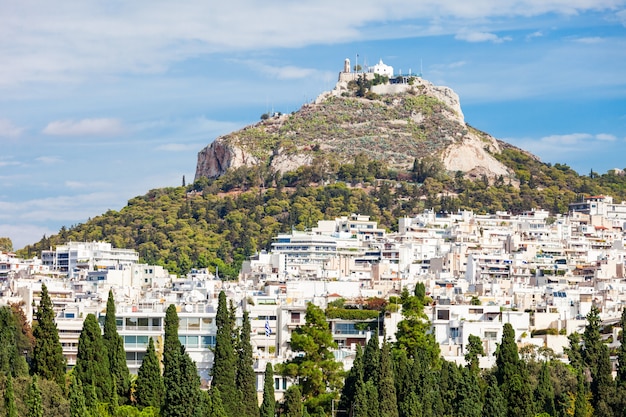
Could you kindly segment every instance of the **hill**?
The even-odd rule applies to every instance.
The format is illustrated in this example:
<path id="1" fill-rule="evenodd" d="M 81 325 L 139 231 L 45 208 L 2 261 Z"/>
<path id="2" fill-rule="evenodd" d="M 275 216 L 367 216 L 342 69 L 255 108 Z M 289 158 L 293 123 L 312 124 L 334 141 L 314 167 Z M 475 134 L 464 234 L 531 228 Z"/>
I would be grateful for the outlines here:
<path id="1" fill-rule="evenodd" d="M 484 175 L 492 179 L 502 175 L 509 176 L 513 173 L 492 155 L 501 153 L 500 143 L 494 138 L 467 125 L 464 120 L 457 94 L 447 87 L 436 86 L 418 77 L 412 77 L 403 83 L 389 84 L 388 80 L 359 78 L 350 82 L 339 81 L 333 91 L 321 94 L 314 102 L 289 115 L 265 115 L 264 121 L 218 138 L 199 153 L 195 178 L 216 177 L 225 173 L 227 169 L 245 166 L 265 166 L 270 170 L 285 173 L 306 165 L 324 165 L 331 166 L 348 162 L 360 153 L 372 160 L 385 163 L 390 169 L 409 169 L 416 159 L 434 157 L 442 163 L 445 170 L 454 172 L 459 170 L 473 179 Z"/>
<path id="2" fill-rule="evenodd" d="M 156 189 L 132 199 L 119 211 L 111 210 L 84 223 L 66 228 L 18 251 L 20 256 L 29 257 L 69 240 L 80 241 L 105 240 L 117 247 L 137 249 L 143 262 L 163 265 L 172 272 L 183 274 L 193 267 L 219 268 L 221 277 L 235 278 L 242 261 L 259 250 L 269 248 L 274 237 L 281 232 L 312 227 L 319 220 L 355 213 L 366 214 L 390 231 L 396 229 L 398 217 L 415 215 L 426 208 L 447 212 L 466 209 L 484 213 L 504 210 L 517 213 L 539 207 L 549 210 L 555 215 L 567 212 L 568 205 L 583 195 L 610 194 L 618 201 L 626 199 L 626 177 L 614 172 L 581 176 L 564 164 L 544 164 L 532 155 L 465 124 L 456 95 L 451 90 L 422 82 L 402 87 L 371 83 L 362 85 L 357 81 L 344 83 L 294 114 L 269 117 L 257 124 L 222 137 L 200 152 L 195 183 L 183 187 Z"/>

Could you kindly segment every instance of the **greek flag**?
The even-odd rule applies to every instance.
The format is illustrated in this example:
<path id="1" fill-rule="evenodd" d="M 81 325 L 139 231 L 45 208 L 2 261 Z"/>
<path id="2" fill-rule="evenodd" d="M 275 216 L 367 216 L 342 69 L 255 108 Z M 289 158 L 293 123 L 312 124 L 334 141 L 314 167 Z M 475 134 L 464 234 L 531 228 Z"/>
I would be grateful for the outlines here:
<path id="1" fill-rule="evenodd" d="M 265 333 L 266 337 L 269 337 L 271 334 L 271 327 L 270 329 L 269 319 L 266 318 L 265 327 Z"/>

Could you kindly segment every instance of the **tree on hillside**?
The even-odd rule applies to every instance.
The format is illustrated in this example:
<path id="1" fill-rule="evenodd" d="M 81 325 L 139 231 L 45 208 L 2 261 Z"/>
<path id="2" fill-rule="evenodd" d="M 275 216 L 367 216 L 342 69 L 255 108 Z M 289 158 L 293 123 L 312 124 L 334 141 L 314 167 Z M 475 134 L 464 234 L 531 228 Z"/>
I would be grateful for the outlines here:
<path id="1" fill-rule="evenodd" d="M 179 320 L 175 305 L 171 304 L 166 310 L 163 361 L 164 366 L 163 379 L 165 390 L 162 411 L 163 417 L 200 417 L 204 411 L 202 396 L 200 389 L 200 381 L 195 364 L 186 352 L 178 337 Z"/>
<path id="2" fill-rule="evenodd" d="M 0 237 L 0 252 L 13 252 L 13 245 L 12 240 L 8 237 Z"/>
<path id="3" fill-rule="evenodd" d="M 543 362 L 539 376 L 539 380 L 534 395 L 537 406 L 535 411 L 538 413 L 544 412 L 552 416 L 556 414 L 554 388 L 550 376 L 550 370 L 547 362 Z"/>
<path id="4" fill-rule="evenodd" d="M 363 381 L 366 382 L 372 380 L 375 385 L 378 384 L 379 378 L 381 354 L 379 343 L 378 331 L 375 329 L 366 345 L 363 355 Z"/>
<path id="5" fill-rule="evenodd" d="M 260 417 L 275 417 L 275 406 L 276 402 L 275 398 L 274 381 L 274 376 L 272 364 L 269 361 L 266 366 L 264 377 L 264 381 L 263 396 L 262 403 L 260 407 Z"/>
<path id="6" fill-rule="evenodd" d="M 41 298 L 36 314 L 36 323 L 33 328 L 33 335 L 35 339 L 35 344 L 32 363 L 33 373 L 38 375 L 43 378 L 54 381 L 61 387 L 65 388 L 65 374 L 66 362 L 59 339 L 58 331 L 55 321 L 55 315 L 46 285 L 42 283 Z"/>
<path id="7" fill-rule="evenodd" d="M 6 305 L 0 308 L 0 373 L 7 375 L 11 375 L 15 377 L 28 374 L 28 367 L 25 359 L 18 347 L 18 336 L 19 332 L 15 317 L 11 308 Z"/>
<path id="8" fill-rule="evenodd" d="M 69 390 L 70 417 L 89 417 L 90 415 L 87 409 L 85 396 L 83 387 L 79 379 L 73 374 L 71 376 Z"/>
<path id="9" fill-rule="evenodd" d="M 94 390 L 98 402 L 103 403 L 110 403 L 113 396 L 113 381 L 109 365 L 108 354 L 101 335 L 101 329 L 94 314 L 88 314 L 83 324 L 83 328 L 79 337 L 77 357 L 73 373 L 80 382 L 86 392 L 85 396 L 89 396 L 88 390 Z"/>
<path id="10" fill-rule="evenodd" d="M 339 404 L 340 415 L 351 415 L 351 411 L 355 400 L 357 384 L 359 380 L 363 381 L 363 351 L 360 344 L 357 344 L 356 349 L 357 347 L 355 358 L 352 366 L 348 372 L 348 374 L 344 381 L 344 385 L 341 394 Z"/>
<path id="11" fill-rule="evenodd" d="M 483 356 L 485 354 L 483 344 L 481 339 L 477 336 L 470 334 L 468 338 L 467 352 L 465 356 L 466 363 L 468 368 L 472 370 L 473 372 L 478 373 L 479 369 L 479 356 Z"/>
<path id="12" fill-rule="evenodd" d="M 298 356 L 284 363 L 281 367 L 281 373 L 297 381 L 309 409 L 316 409 L 320 406 L 329 411 L 331 407 L 331 400 L 336 397 L 336 392 L 342 385 L 341 368 L 342 364 L 336 361 L 331 349 L 337 348 L 323 310 L 312 303 L 308 303 L 305 318 L 305 325 L 301 326 L 294 330 L 291 337 L 291 347 L 294 352 L 302 352 L 303 356 Z"/>
<path id="13" fill-rule="evenodd" d="M 26 399 L 26 403 L 28 412 L 28 417 L 44 417 L 44 411 L 42 399 L 42 395 L 41 391 L 39 387 L 38 379 L 37 375 L 34 375 L 31 380 L 28 386 L 28 390 Z"/>
<path id="14" fill-rule="evenodd" d="M 237 417 L 240 404 L 240 395 L 236 387 L 236 380 L 237 362 L 233 340 L 233 334 L 235 333 L 233 320 L 230 314 L 225 293 L 221 291 L 218 298 L 218 307 L 216 315 L 216 323 L 217 327 L 216 342 L 214 353 L 214 360 L 212 372 L 212 382 L 211 386 L 219 389 L 224 407 L 230 417 Z"/>
<path id="15" fill-rule="evenodd" d="M 380 356 L 380 365 L 379 380 L 377 385 L 379 397 L 379 405 L 380 415 L 386 417 L 398 417 L 397 396 L 394 381 L 394 374 L 392 366 L 390 344 L 386 341 L 384 341 Z"/>
<path id="16" fill-rule="evenodd" d="M 237 389 L 241 396 L 241 417 L 259 417 L 259 411 L 256 388 L 256 378 L 252 354 L 252 347 L 250 342 L 251 328 L 248 311 L 244 311 L 242 327 L 240 333 L 238 348 L 238 362 L 236 380 Z"/>
<path id="17" fill-rule="evenodd" d="M 513 327 L 510 323 L 504 323 L 502 340 L 496 351 L 496 368 L 495 373 L 497 380 L 507 404 L 507 415 L 513 417 L 531 417 L 533 414 L 533 406 L 531 389 L 528 380 L 528 376 L 524 363 L 520 360 Z"/>
<path id="18" fill-rule="evenodd" d="M 13 378 L 9 373 L 6 377 L 6 384 L 4 396 L 6 413 L 7 417 L 18 417 L 17 406 L 15 400 L 15 396 L 13 384 Z"/>
<path id="19" fill-rule="evenodd" d="M 402 310 L 403 320 L 398 323 L 396 335 L 396 347 L 406 352 L 409 357 L 413 356 L 415 352 L 422 351 L 426 352 L 431 362 L 431 366 L 436 367 L 440 359 L 440 353 L 439 346 L 430 330 L 430 323 L 424 311 L 423 299 L 421 299 L 417 296 L 409 294 L 408 290 L 404 288 L 401 294 Z"/>
<path id="20" fill-rule="evenodd" d="M 165 390 L 158 359 L 156 353 L 153 339 L 150 338 L 146 353 L 139 369 L 136 383 L 135 398 L 138 408 L 153 407 L 157 410 L 161 408 Z"/>
<path id="21" fill-rule="evenodd" d="M 303 417 L 303 410 L 302 395 L 300 390 L 297 385 L 293 385 L 288 388 L 286 392 L 283 407 L 283 413 L 280 414 L 289 417 Z"/>
<path id="22" fill-rule="evenodd" d="M 111 375 L 115 384 L 118 398 L 121 405 L 130 402 L 130 374 L 127 365 L 123 339 L 118 333 L 116 322 L 116 308 L 112 290 L 109 290 L 104 327 L 103 341 L 107 350 Z"/>

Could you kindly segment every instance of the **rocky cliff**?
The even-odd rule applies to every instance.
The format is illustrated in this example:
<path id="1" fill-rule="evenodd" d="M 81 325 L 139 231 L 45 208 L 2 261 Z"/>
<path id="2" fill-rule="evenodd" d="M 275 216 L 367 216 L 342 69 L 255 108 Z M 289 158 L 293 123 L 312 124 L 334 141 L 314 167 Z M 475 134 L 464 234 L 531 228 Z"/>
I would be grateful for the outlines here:
<path id="1" fill-rule="evenodd" d="M 351 162 L 357 154 L 364 154 L 371 159 L 383 161 L 389 168 L 408 169 L 417 158 L 437 157 L 450 172 L 461 171 L 471 177 L 486 175 L 490 178 L 510 175 L 509 170 L 491 155 L 501 152 L 500 143 L 494 138 L 465 124 L 457 93 L 446 87 L 436 86 L 420 78 L 413 78 L 410 83 L 369 85 L 366 94 L 359 94 L 356 82 L 339 82 L 333 91 L 321 94 L 314 103 L 304 105 L 300 110 L 289 115 L 273 116 L 254 125 L 218 138 L 199 153 L 195 177 L 218 177 L 230 168 L 265 164 L 275 171 L 287 172 L 321 159 L 335 163 Z"/>

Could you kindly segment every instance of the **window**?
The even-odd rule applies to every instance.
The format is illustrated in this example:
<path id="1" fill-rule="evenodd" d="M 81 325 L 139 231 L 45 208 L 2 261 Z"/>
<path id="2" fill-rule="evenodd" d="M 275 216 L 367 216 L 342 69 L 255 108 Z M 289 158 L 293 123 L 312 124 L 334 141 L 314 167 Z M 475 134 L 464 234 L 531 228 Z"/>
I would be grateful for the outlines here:
<path id="1" fill-rule="evenodd" d="M 298 312 L 292 312 L 291 315 L 291 323 L 294 324 L 300 324 L 300 313 Z"/>
<path id="2" fill-rule="evenodd" d="M 450 337 L 453 338 L 458 338 L 460 335 L 460 330 L 457 326 L 456 328 L 450 328 Z"/>
<path id="3" fill-rule="evenodd" d="M 280 380 L 279 378 L 275 378 L 275 390 L 279 390 L 280 388 Z"/>
<path id="4" fill-rule="evenodd" d="M 440 320 L 449 320 L 450 314 L 449 310 L 445 309 L 446 310 L 438 310 L 437 313 L 437 319 Z"/>
<path id="5" fill-rule="evenodd" d="M 497 331 L 485 331 L 484 336 L 485 339 L 488 340 L 497 340 Z"/>

